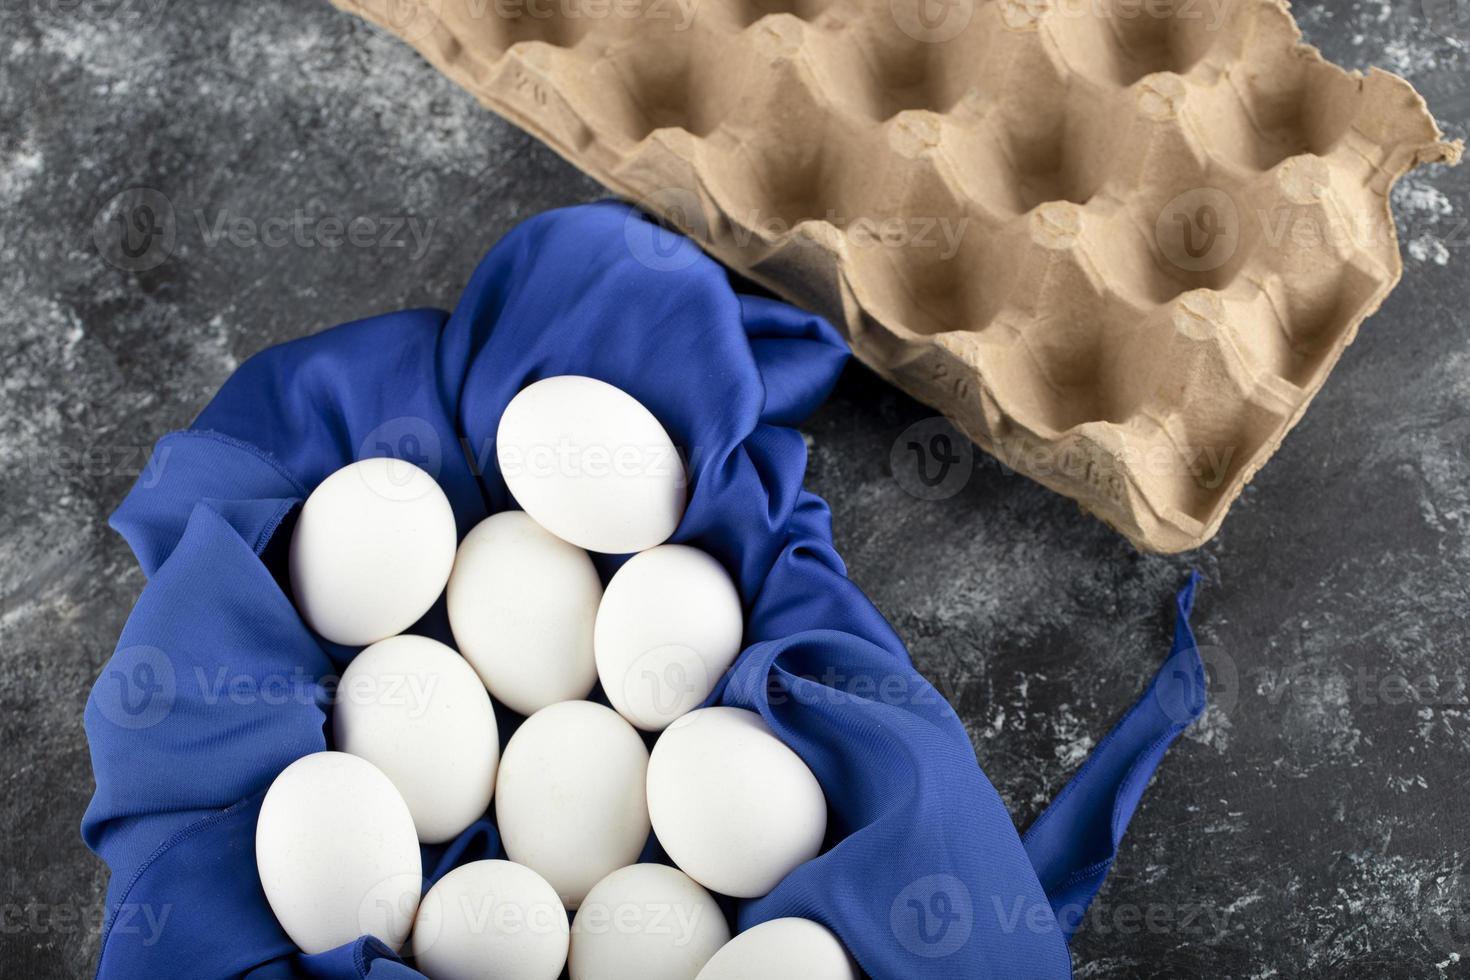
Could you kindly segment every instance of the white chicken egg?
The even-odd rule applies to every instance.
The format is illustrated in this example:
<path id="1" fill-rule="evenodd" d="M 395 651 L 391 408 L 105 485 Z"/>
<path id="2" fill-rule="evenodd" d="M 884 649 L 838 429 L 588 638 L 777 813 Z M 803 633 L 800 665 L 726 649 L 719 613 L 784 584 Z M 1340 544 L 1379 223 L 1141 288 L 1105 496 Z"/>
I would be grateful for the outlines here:
<path id="1" fill-rule="evenodd" d="M 547 530 L 573 544 L 595 552 L 618 554 L 644 550 L 666 541 L 682 518 L 686 500 L 684 467 L 669 436 L 657 419 L 637 400 L 610 384 L 592 378 L 568 375 L 542 379 L 521 390 L 507 405 L 496 432 L 496 455 L 501 474 L 519 505 Z"/>
<path id="2" fill-rule="evenodd" d="M 548 704 L 587 697 L 596 682 L 592 633 L 603 586 L 587 552 L 553 535 L 520 510 L 494 514 L 472 529 L 460 546 L 447 587 L 448 613 L 457 646 L 494 697 L 521 715 L 530 715 Z"/>
<path id="3" fill-rule="evenodd" d="M 714 897 L 678 869 L 656 864 L 637 864 L 612 872 L 591 889 L 572 923 L 569 968 L 571 980 L 694 980 L 708 960 L 730 939 L 729 927 Z"/>
<path id="4" fill-rule="evenodd" d="M 308 955 L 323 952 L 370 934 L 397 951 L 408 936 L 422 888 L 420 854 L 410 811 L 388 777 L 367 761 L 342 752 L 319 752 L 296 760 L 276 778 L 263 799 L 256 828 L 255 851 L 260 882 L 272 911 L 291 940 Z"/>
<path id="5" fill-rule="evenodd" d="M 666 852 L 681 869 L 707 888 L 739 899 L 767 895 L 790 871 L 818 854 L 826 832 L 827 810 L 821 786 L 802 760 L 775 736 L 758 713 L 730 707 L 710 707 L 686 714 L 663 731 L 650 756 L 647 785 L 648 805 L 653 829 Z"/>
<path id="6" fill-rule="evenodd" d="M 639 728 L 656 732 L 703 702 L 740 652 L 744 617 L 739 595 L 722 565 L 704 551 L 685 545 L 665 544 L 633 556 L 612 576 L 596 616 L 595 645 L 597 670 L 609 700 L 622 715 Z"/>
<path id="7" fill-rule="evenodd" d="M 489 696 L 473 668 L 456 651 L 430 638 L 403 634 L 377 642 L 360 652 L 340 678 L 333 716 L 335 747 L 372 762 L 391 780 L 409 807 L 421 843 L 440 843 L 452 839 L 487 811 L 493 792 L 499 758 L 497 726 Z"/>
<path id="8" fill-rule="evenodd" d="M 379 457 L 355 462 L 329 475 L 307 498 L 292 535 L 289 557 L 290 579 L 297 608 L 308 625 L 329 642 L 362 647 L 403 631 L 425 614 L 443 590 L 453 564 L 457 537 L 454 515 L 444 493 L 428 473 L 402 460 Z"/>
<path id="9" fill-rule="evenodd" d="M 569 931 L 566 912 L 552 887 L 532 870 L 510 861 L 482 860 L 456 867 L 433 885 L 420 903 L 412 934 L 411 950 L 416 968 L 432 980 L 558 980 L 568 955 Z"/>
<path id="10" fill-rule="evenodd" d="M 592 886 L 611 871 L 635 862 L 647 842 L 650 826 L 644 790 L 649 755 L 639 734 L 611 709 L 588 701 L 569 701 L 547 706 L 528 718 L 512 736 L 502 756 L 496 799 L 497 822 L 508 858 L 535 870 L 553 886 L 567 908 L 575 910 Z"/>
<path id="11" fill-rule="evenodd" d="M 851 958 L 838 938 L 822 925 L 803 918 L 780 918 L 761 923 L 739 934 L 712 957 L 698 975 L 697 980 L 858 980 L 859 975 Z"/>

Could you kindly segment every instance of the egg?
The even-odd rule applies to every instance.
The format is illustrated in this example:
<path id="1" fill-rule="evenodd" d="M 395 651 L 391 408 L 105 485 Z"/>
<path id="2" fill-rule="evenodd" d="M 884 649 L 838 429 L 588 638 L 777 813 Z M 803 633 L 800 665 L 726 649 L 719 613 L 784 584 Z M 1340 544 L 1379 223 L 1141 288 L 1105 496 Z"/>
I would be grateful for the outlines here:
<path id="1" fill-rule="evenodd" d="M 407 804 L 421 843 L 440 843 L 452 839 L 487 811 L 493 792 L 499 758 L 497 726 L 490 699 L 474 669 L 453 649 L 425 636 L 402 635 L 377 642 L 358 653 L 339 681 L 333 715 L 334 747 L 372 762 L 390 779 Z"/>
<path id="2" fill-rule="evenodd" d="M 453 564 L 457 539 L 455 519 L 447 498 L 429 474 L 407 462 L 390 458 L 370 458 L 348 465 L 328 476 L 307 498 L 291 537 L 288 568 L 296 605 L 306 623 L 329 642 L 361 647 L 404 631 L 427 612 L 443 590 Z"/>
<path id="3" fill-rule="evenodd" d="M 659 731 L 703 702 L 740 652 L 744 617 L 739 596 L 725 569 L 709 554 L 687 545 L 665 544 L 633 556 L 616 573 L 609 583 L 596 616 L 595 639 L 596 667 L 606 695 L 615 709 L 640 729 Z"/>
<path id="4" fill-rule="evenodd" d="M 457 646 L 495 698 L 518 713 L 527 716 L 554 702 L 586 698 L 596 683 L 593 629 L 603 585 L 588 554 L 545 530 L 523 511 L 507 511 L 491 516 L 472 529 L 460 546 L 447 587 L 448 614 Z"/>
<path id="5" fill-rule="evenodd" d="M 685 504 L 685 472 L 672 440 L 657 419 L 633 397 L 605 382 L 582 376 L 557 376 L 537 381 L 519 392 L 506 407 L 496 433 L 496 455 L 500 472 L 519 506 L 550 532 L 583 549 L 615 554 L 641 551 L 666 541 L 681 520 Z"/>
<path id="6" fill-rule="evenodd" d="M 714 707 L 693 711 L 668 726 L 655 745 L 648 766 L 647 794 L 650 817 L 656 836 L 672 860 L 695 881 L 717 892 L 741 899 L 767 895 L 790 871 L 818 854 L 826 831 L 827 807 L 819 782 L 799 757 L 773 734 L 760 715 L 742 708 Z"/>
<path id="7" fill-rule="evenodd" d="M 569 971 L 571 980 L 694 980 L 708 960 L 729 940 L 730 934 L 724 915 L 714 898 L 680 870 L 657 864 L 637 864 L 612 872 L 591 889 L 572 923 Z"/>
<path id="8" fill-rule="evenodd" d="M 307 954 L 317 954 L 371 934 L 397 952 L 409 934 L 422 888 L 420 854 L 411 812 L 387 776 L 366 760 L 341 752 L 319 752 L 296 760 L 273 781 L 262 802 L 255 835 L 255 853 L 261 885 L 273 913 L 293 943 Z"/>
<path id="9" fill-rule="evenodd" d="M 641 737 L 627 722 L 607 707 L 587 701 L 569 701 L 550 705 L 526 719 L 507 744 L 501 761 L 495 808 L 503 845 L 509 858 L 536 871 L 552 885 L 568 909 L 576 909 L 592 886 L 613 870 L 635 862 L 647 842 L 650 826 L 644 791 L 649 756 Z"/>
<path id="10" fill-rule="evenodd" d="M 431 980 L 483 980 L 491 975 L 498 980 L 558 980 L 568 955 L 569 931 L 566 911 L 551 886 L 535 872 L 519 864 L 501 860 L 482 860 L 456 867 L 433 885 L 420 903 L 412 934 L 411 947 L 415 967 Z"/>
<path id="11" fill-rule="evenodd" d="M 838 938 L 822 925 L 803 918 L 780 918 L 761 923 L 736 936 L 712 957 L 698 975 L 697 980 L 858 980 L 859 974 L 851 958 Z"/>

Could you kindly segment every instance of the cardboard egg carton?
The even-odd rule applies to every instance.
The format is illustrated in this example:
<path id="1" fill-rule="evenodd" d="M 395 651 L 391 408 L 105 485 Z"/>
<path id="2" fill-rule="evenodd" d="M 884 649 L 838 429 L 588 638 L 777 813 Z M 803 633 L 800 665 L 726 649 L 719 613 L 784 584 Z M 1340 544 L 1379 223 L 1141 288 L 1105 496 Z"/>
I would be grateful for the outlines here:
<path id="1" fill-rule="evenodd" d="M 1305 44 L 1284 2 L 1264 0 L 334 0 L 338 5 L 398 32 L 452 79 L 615 191 L 669 218 L 730 267 L 843 325 L 858 356 L 877 372 L 947 416 L 1001 462 L 1076 500 L 1146 550 L 1174 552 L 1199 546 L 1216 532 L 1229 506 L 1302 414 L 1362 321 L 1377 309 L 1403 271 L 1387 197 L 1395 180 L 1418 164 L 1459 160 L 1409 83 L 1386 72 L 1347 73 Z"/>

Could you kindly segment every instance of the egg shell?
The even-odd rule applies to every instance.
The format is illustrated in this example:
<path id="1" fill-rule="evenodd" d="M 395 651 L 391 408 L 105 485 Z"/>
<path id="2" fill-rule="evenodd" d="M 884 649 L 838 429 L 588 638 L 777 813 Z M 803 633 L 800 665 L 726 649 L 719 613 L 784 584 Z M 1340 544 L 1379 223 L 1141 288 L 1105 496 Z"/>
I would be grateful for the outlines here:
<path id="1" fill-rule="evenodd" d="M 694 980 L 708 960 L 730 939 L 729 925 L 713 896 L 686 875 L 674 868 L 656 864 L 637 864 L 613 872 L 591 889 L 572 923 L 569 963 L 570 980 Z"/>
<path id="2" fill-rule="evenodd" d="M 803 918 L 780 918 L 761 923 L 739 934 L 712 957 L 698 975 L 697 980 L 858 980 L 859 974 L 855 965 L 839 939 L 824 926 Z"/>
<path id="3" fill-rule="evenodd" d="M 409 809 L 387 776 L 366 760 L 341 752 L 319 752 L 296 760 L 276 778 L 263 799 L 257 823 L 255 849 L 260 882 L 272 911 L 292 942 L 308 955 L 326 951 L 371 934 L 396 951 L 408 937 L 422 888 L 420 853 Z"/>
<path id="4" fill-rule="evenodd" d="M 401 635 L 377 642 L 361 651 L 342 675 L 333 712 L 334 747 L 372 762 L 390 779 L 408 805 L 421 843 L 440 843 L 452 839 L 487 811 L 493 792 L 499 759 L 497 726 L 490 698 L 474 669 L 456 651 L 426 636 Z"/>
<path id="5" fill-rule="evenodd" d="M 296 607 L 310 628 L 333 643 L 362 647 L 406 630 L 427 612 L 443 590 L 453 563 L 457 540 L 456 522 L 447 497 L 427 472 L 403 460 L 379 457 L 353 463 L 329 475 L 307 498 L 291 537 L 289 557 L 290 578 Z"/>
<path id="6" fill-rule="evenodd" d="M 434 884 L 419 905 L 410 945 L 415 967 L 432 980 L 484 980 L 488 975 L 500 980 L 558 980 L 568 955 L 569 931 L 566 912 L 553 888 L 535 872 L 519 864 L 501 860 L 481 860 L 455 868 Z"/>
<path id="7" fill-rule="evenodd" d="M 790 871 L 818 854 L 826 832 L 827 810 L 821 786 L 802 760 L 773 734 L 760 715 L 742 708 L 714 707 L 691 711 L 664 730 L 650 756 L 647 787 L 650 818 L 659 841 L 672 860 L 696 881 L 717 892 L 741 899 L 767 895 Z"/>
<path id="8" fill-rule="evenodd" d="M 716 559 L 695 547 L 668 543 L 633 556 L 616 573 L 608 584 L 597 614 L 595 633 L 596 665 L 605 693 L 615 709 L 641 730 L 662 731 L 671 721 L 701 705 L 740 652 L 743 632 L 743 613 L 739 595 L 729 575 Z"/>
<path id="9" fill-rule="evenodd" d="M 568 909 L 576 909 L 591 887 L 610 872 L 636 861 L 648 840 L 650 825 L 644 791 L 649 754 L 636 730 L 609 708 L 588 701 L 568 701 L 545 707 L 526 720 L 508 742 L 502 758 L 496 797 L 497 823 L 508 858 L 540 873 L 555 889 Z"/>
<path id="10" fill-rule="evenodd" d="M 472 529 L 460 546 L 447 587 L 447 609 L 456 644 L 494 697 L 516 712 L 526 716 L 554 702 L 586 698 L 597 682 L 592 632 L 603 589 L 589 554 L 548 532 L 522 511 L 508 511 L 491 516 Z"/>
<path id="11" fill-rule="evenodd" d="M 657 419 L 634 398 L 610 384 L 592 378 L 567 375 L 540 380 L 523 389 L 508 404 L 497 428 L 496 451 L 500 472 L 517 503 L 543 527 L 572 544 L 596 552 L 618 554 L 641 551 L 664 542 L 676 529 L 685 507 L 685 472 L 671 439 Z"/>

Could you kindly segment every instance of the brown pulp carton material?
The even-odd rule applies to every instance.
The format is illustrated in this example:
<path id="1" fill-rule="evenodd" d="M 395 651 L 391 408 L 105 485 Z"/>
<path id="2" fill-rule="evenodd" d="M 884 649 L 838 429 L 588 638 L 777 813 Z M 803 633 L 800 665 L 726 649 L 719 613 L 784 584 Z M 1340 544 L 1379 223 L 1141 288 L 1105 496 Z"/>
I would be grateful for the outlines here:
<path id="1" fill-rule="evenodd" d="M 857 355 L 874 370 L 941 412 L 1007 465 L 1072 498 L 1147 550 L 1171 552 L 1197 547 L 1214 535 L 1231 503 L 1300 417 L 1364 319 L 1376 310 L 1403 272 L 1388 197 L 1394 181 L 1418 164 L 1459 160 L 1409 83 L 1386 72 L 1347 73 L 1305 44 L 1283 1 L 1260 0 L 333 0 L 340 6 L 396 31 L 461 86 L 614 190 L 671 220 L 732 268 L 843 325 Z"/>

